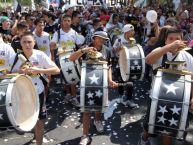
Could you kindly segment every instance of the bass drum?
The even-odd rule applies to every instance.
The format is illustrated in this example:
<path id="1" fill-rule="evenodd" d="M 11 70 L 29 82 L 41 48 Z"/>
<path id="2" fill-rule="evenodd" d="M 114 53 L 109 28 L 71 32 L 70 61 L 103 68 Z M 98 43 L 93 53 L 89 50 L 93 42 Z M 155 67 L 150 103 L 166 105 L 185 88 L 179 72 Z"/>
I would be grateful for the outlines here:
<path id="1" fill-rule="evenodd" d="M 124 82 L 125 81 L 129 81 L 142 80 L 144 78 L 145 70 L 145 57 L 143 49 L 140 45 L 136 45 L 130 48 L 126 48 L 128 47 L 123 46 L 123 49 L 120 51 L 119 56 L 119 64 L 120 68 L 121 76 Z"/>
<path id="2" fill-rule="evenodd" d="M 83 112 L 87 111 L 91 112 L 94 111 L 98 111 L 105 112 L 108 107 L 108 76 L 108 70 L 107 63 L 99 64 L 90 64 L 84 63 L 82 64 L 81 77 L 80 96 L 80 103 L 81 111 Z"/>
<path id="3" fill-rule="evenodd" d="M 30 77 L 26 75 L 14 75 L 10 74 L 0 81 L 0 128 L 6 128 L 13 127 L 17 130 L 22 132 L 26 132 L 31 131 L 34 127 L 38 119 L 39 111 L 39 98 L 34 85 Z"/>
<path id="4" fill-rule="evenodd" d="M 59 54 L 59 59 L 60 65 L 62 72 L 63 77 L 66 84 L 77 84 L 80 80 L 80 64 L 79 60 L 74 61 L 70 61 L 69 59 L 70 55 L 75 51 L 72 50 L 70 51 L 69 51 Z"/>
<path id="5" fill-rule="evenodd" d="M 186 129 L 186 125 L 189 107 L 190 100 L 191 82 L 191 75 L 176 73 L 175 74 L 167 71 L 161 70 L 159 70 L 156 75 L 153 83 L 151 92 L 150 97 L 152 101 L 151 102 L 150 110 L 149 115 L 148 132 L 152 134 L 156 134 L 163 133 L 169 136 L 176 137 L 174 138 L 182 139 L 184 135 L 184 133 Z"/>

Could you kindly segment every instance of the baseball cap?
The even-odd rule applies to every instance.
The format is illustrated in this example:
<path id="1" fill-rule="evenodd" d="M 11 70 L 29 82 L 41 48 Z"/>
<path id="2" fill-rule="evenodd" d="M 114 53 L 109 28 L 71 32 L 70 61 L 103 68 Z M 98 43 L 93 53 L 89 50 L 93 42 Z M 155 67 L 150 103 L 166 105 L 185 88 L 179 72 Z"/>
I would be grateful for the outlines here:
<path id="1" fill-rule="evenodd" d="M 4 22 L 5 21 L 10 21 L 10 19 L 8 17 L 4 16 L 0 16 L 0 23 Z"/>
<path id="2" fill-rule="evenodd" d="M 129 31 L 134 30 L 134 26 L 130 24 L 126 24 L 123 28 L 123 30 L 122 30 L 124 33 Z"/>
<path id="3" fill-rule="evenodd" d="M 100 37 L 106 40 L 109 40 L 107 32 L 103 31 L 96 31 L 93 35 L 93 37 L 92 38 L 96 36 L 99 37 Z"/>

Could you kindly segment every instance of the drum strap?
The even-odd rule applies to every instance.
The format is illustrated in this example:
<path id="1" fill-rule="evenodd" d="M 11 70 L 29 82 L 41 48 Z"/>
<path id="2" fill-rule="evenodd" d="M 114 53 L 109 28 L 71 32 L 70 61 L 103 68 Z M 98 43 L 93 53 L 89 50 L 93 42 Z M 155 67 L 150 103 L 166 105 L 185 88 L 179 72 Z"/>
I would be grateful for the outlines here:
<path id="1" fill-rule="evenodd" d="M 30 62 L 28 58 L 27 58 L 23 52 L 19 53 L 17 53 L 14 60 L 13 64 L 10 71 L 11 74 L 14 67 L 18 60 L 18 55 L 21 54 L 25 57 L 28 62 Z M 44 87 L 45 85 L 46 87 L 49 82 L 46 76 L 42 75 L 43 74 L 38 74 L 40 79 L 41 79 L 42 83 L 43 81 Z"/>
<path id="2" fill-rule="evenodd" d="M 170 65 L 165 63 L 168 59 L 167 58 L 167 54 L 164 54 L 162 60 L 161 66 L 153 70 L 153 74 L 156 75 L 158 69 L 163 68 L 168 69 Z M 177 53 L 173 59 L 170 61 L 174 61 L 177 57 L 179 53 Z"/>

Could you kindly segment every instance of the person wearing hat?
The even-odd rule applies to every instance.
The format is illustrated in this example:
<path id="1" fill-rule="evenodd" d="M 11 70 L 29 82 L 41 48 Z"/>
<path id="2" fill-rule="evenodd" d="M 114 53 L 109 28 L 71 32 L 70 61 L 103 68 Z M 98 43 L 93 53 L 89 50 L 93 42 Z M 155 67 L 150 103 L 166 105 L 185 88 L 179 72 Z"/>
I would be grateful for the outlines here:
<path id="1" fill-rule="evenodd" d="M 80 58 L 81 57 L 84 59 L 82 60 L 87 60 L 88 56 L 87 54 L 90 52 L 94 52 L 96 51 L 102 53 L 102 57 L 98 59 L 103 60 L 104 60 L 108 62 L 108 65 L 110 65 L 111 54 L 109 49 L 103 44 L 108 40 L 109 40 L 107 33 L 104 31 L 96 31 L 93 35 L 93 40 L 92 44 L 88 47 L 83 48 L 78 50 L 72 54 L 71 55 L 69 58 L 69 60 L 74 61 Z M 83 135 L 81 138 L 80 145 L 87 145 L 90 141 L 90 139 L 88 135 L 89 133 L 90 124 L 91 120 L 91 112 L 84 112 L 83 115 Z M 94 124 L 96 128 L 96 130 L 100 133 L 102 133 L 104 130 L 101 119 L 101 112 L 97 111 L 96 113 L 95 111 L 95 119 Z M 112 80 L 112 72 L 110 67 L 109 66 L 108 78 L 108 82 L 110 87 L 114 87 L 112 88 L 118 87 L 118 84 Z"/>
<path id="2" fill-rule="evenodd" d="M 123 27 L 122 32 L 123 30 L 123 34 L 118 37 L 115 41 L 115 42 L 113 46 L 113 50 L 115 54 L 119 52 L 122 48 L 123 45 L 129 49 L 132 45 L 136 43 L 135 39 L 133 38 L 134 36 L 135 31 L 134 30 L 134 26 L 130 24 L 127 24 Z M 134 102 L 132 98 L 133 89 L 133 85 L 127 85 L 126 87 L 120 86 L 119 85 L 118 91 L 120 95 L 121 97 L 122 95 L 121 102 L 121 103 L 125 105 L 125 106 L 129 106 L 131 108 L 139 108 L 138 104 L 134 103 Z M 116 74 L 119 82 L 123 83 L 122 77 L 121 79 L 120 69 L 116 69 Z M 117 56 L 118 58 L 118 55 Z"/>
<path id="3" fill-rule="evenodd" d="M 6 16 L 1 16 L 0 19 L 1 27 L 0 28 L 0 32 L 3 36 L 4 43 L 5 42 L 9 42 L 10 44 L 12 37 L 10 26 L 10 19 Z"/>

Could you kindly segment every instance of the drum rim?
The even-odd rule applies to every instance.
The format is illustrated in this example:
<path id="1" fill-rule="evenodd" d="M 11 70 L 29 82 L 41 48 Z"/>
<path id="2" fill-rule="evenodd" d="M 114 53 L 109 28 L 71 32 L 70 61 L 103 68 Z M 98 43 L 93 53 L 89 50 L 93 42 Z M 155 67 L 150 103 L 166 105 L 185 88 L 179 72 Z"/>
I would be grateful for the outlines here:
<path id="1" fill-rule="evenodd" d="M 14 76 L 16 77 L 11 78 L 10 82 L 14 82 L 16 80 L 20 77 L 25 77 L 29 79 L 35 91 L 34 92 L 35 96 L 36 94 L 36 102 L 37 106 L 36 109 L 36 113 L 34 113 L 34 117 L 37 118 L 37 120 L 34 122 L 33 123 L 32 128 L 27 130 L 23 130 L 19 127 L 16 125 L 19 125 L 15 123 L 17 123 L 14 117 L 13 113 L 12 109 L 13 111 L 12 107 L 9 107 L 9 105 L 11 102 L 11 97 L 6 97 L 6 104 L 9 104 L 7 105 L 6 106 L 7 115 L 9 119 L 9 120 L 11 123 L 11 125 L 13 125 L 15 129 L 23 132 L 29 131 L 33 129 L 38 119 L 38 115 L 39 117 L 39 110 L 40 112 L 39 108 L 40 104 L 39 103 L 39 97 L 36 90 L 35 86 L 31 78 L 32 77 L 27 76 L 29 75 L 20 74 L 18 75 Z M 9 83 L 7 89 L 8 90 L 12 90 L 14 85 L 14 83 Z M 11 96 L 12 91 L 11 93 L 11 91 L 7 91 L 6 94 L 6 96 Z"/>

